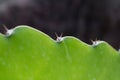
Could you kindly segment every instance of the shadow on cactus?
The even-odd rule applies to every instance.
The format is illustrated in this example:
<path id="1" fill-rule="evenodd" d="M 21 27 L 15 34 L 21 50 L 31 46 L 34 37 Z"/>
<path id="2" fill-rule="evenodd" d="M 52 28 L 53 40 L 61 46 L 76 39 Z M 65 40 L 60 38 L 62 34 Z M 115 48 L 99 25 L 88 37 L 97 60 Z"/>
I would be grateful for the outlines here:
<path id="1" fill-rule="evenodd" d="M 119 80 L 120 78 L 120 59 L 119 52 L 115 50 L 107 43 L 103 41 L 96 41 L 93 45 L 89 45 L 77 39 L 78 38 L 68 36 L 64 37 L 59 37 L 59 38 L 58 42 L 52 39 L 47 35 L 35 29 L 28 26 L 19 26 L 13 29 L 8 31 L 7 35 L 0 34 L 0 80 Z"/>

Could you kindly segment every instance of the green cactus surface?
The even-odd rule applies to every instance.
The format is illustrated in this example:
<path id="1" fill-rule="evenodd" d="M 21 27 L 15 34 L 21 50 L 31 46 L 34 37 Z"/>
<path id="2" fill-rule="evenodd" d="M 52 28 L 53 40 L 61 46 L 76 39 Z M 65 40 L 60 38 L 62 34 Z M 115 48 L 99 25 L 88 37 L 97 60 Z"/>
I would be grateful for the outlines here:
<path id="1" fill-rule="evenodd" d="M 6 35 L 0 34 L 0 80 L 120 80 L 120 57 L 119 52 L 114 49 L 107 43 L 103 41 L 95 41 L 93 45 L 89 45 L 85 43 L 74 37 L 69 36 L 63 37 L 59 37 L 59 40 L 57 41 L 54 40 L 47 35 L 42 32 L 28 26 L 20 25 L 22 26 L 17 26 L 16 28 L 9 30 L 8 30 Z"/>

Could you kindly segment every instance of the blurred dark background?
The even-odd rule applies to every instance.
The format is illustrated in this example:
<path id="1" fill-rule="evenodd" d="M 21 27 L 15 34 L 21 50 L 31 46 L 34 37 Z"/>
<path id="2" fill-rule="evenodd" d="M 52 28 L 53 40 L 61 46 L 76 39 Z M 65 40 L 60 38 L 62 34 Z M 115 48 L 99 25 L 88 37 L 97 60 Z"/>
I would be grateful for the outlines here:
<path id="1" fill-rule="evenodd" d="M 97 39 L 96 38 L 100 40 L 104 40 L 111 44 L 114 48 L 118 49 L 120 45 L 120 0 L 0 0 L 0 26 L 1 28 L 3 23 L 4 24 L 9 28 L 12 28 L 19 25 L 28 25 L 38 29 L 44 32 L 49 35 L 53 38 L 55 39 L 55 33 L 56 31 L 59 35 L 63 32 L 65 37 L 67 35 L 74 36 L 89 44 L 91 44 L 91 39 L 93 40 Z M 1 32 L 3 32 L 2 29 Z"/>

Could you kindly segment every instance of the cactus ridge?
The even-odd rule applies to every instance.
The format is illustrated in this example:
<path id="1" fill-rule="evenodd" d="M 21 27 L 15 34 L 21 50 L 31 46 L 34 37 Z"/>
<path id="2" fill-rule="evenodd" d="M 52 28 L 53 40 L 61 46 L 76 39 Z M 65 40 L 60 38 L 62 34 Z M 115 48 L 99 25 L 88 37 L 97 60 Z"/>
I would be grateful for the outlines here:
<path id="1" fill-rule="evenodd" d="M 28 26 L 22 25 L 10 30 L 8 30 L 9 35 L 6 35 L 0 34 L 0 80 L 11 80 L 9 79 L 16 80 L 119 80 L 120 78 L 120 56 L 118 51 L 117 51 L 105 41 L 96 41 L 91 45 L 87 44 L 76 38 L 71 36 L 59 37 L 59 40 L 54 40 L 50 37 L 44 33 L 40 31 L 30 27 Z"/>

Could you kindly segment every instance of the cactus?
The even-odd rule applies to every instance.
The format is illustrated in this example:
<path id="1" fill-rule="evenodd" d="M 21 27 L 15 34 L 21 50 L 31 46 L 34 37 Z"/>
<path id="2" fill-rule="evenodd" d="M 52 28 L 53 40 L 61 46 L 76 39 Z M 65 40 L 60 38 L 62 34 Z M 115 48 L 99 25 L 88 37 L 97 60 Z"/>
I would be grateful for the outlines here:
<path id="1" fill-rule="evenodd" d="M 89 45 L 81 41 L 74 37 L 69 36 L 63 37 L 59 37 L 58 41 L 56 41 L 51 38 L 47 35 L 31 27 L 22 25 L 15 28 L 7 31 L 7 35 L 0 34 L 0 80 L 119 80 L 120 78 L 120 59 L 119 52 L 112 48 L 107 42 L 103 41 L 95 41 L 93 45 Z"/>

